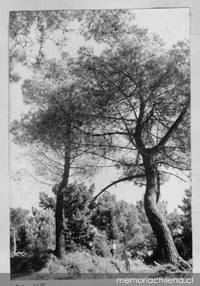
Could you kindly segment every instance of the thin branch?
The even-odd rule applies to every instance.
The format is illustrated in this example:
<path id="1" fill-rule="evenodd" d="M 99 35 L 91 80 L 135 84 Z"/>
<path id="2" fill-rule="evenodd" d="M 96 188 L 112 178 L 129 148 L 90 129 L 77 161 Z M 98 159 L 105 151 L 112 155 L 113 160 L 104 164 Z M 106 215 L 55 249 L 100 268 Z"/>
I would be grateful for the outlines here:
<path id="1" fill-rule="evenodd" d="M 103 73 L 99 71 L 97 72 L 109 82 L 114 85 L 121 94 L 122 94 L 129 104 L 129 105 L 134 113 L 134 114 L 137 120 L 137 115 L 135 111 L 135 106 L 133 106 L 131 100 L 129 98 L 122 90 L 117 84 L 110 79 Z M 96 71 L 96 66 L 95 68 L 95 73 Z"/>
<path id="2" fill-rule="evenodd" d="M 94 145 L 96 144 L 87 143 L 83 143 L 82 145 L 79 143 L 77 143 L 78 146 L 91 146 L 91 148 L 95 147 L 102 148 L 107 147 L 119 149 L 123 149 L 132 151 L 136 151 L 137 150 L 136 148 L 132 148 L 128 147 L 129 144 L 130 146 L 130 143 L 127 144 L 127 146 L 119 146 L 111 144 L 107 145 L 109 144 L 105 145 L 107 144 L 98 144 Z M 76 142 L 74 143 L 75 145 L 76 143 Z"/>
<path id="3" fill-rule="evenodd" d="M 130 131 L 127 125 L 126 121 L 122 115 L 119 109 L 117 108 L 119 107 L 116 107 L 114 100 L 112 100 L 114 107 L 117 111 L 121 118 L 124 124 L 128 134 L 130 140 L 134 147 L 135 145 L 132 139 L 133 134 Z M 98 75 L 96 73 L 96 68 L 95 70 L 95 74 L 98 81 L 98 83 L 100 87 L 105 93 L 108 97 L 108 94 L 104 87 L 102 85 L 100 80 L 99 79 Z"/>
<path id="4" fill-rule="evenodd" d="M 111 67 L 115 72 L 116 74 L 120 74 L 121 73 L 131 80 L 133 82 L 135 86 L 135 88 L 133 92 L 137 89 L 137 84 L 133 78 L 128 74 L 123 71 L 124 70 L 118 69 L 117 69 L 110 64 L 109 63 L 105 63 L 105 62 L 96 57 L 95 60 L 97 60 L 103 64 L 103 65 Z"/>
<path id="5" fill-rule="evenodd" d="M 155 147 L 148 149 L 145 150 L 146 153 L 150 154 L 154 154 L 161 150 L 165 145 L 169 139 L 172 135 L 173 133 L 177 128 L 183 119 L 188 109 L 190 100 L 187 100 L 185 106 L 182 111 L 178 117 L 172 125 L 164 136 L 161 140 Z"/>
<path id="6" fill-rule="evenodd" d="M 166 165 L 172 168 L 177 169 L 181 171 L 188 171 L 191 169 L 187 168 L 186 168 L 175 166 L 171 164 L 164 161 L 160 161 L 156 164 Z"/>
<path id="7" fill-rule="evenodd" d="M 103 119 L 113 120 L 118 121 L 122 121 L 122 118 L 121 117 L 117 117 L 117 114 L 114 118 L 114 116 L 105 115 L 101 115 L 101 116 L 100 118 Z M 99 117 L 99 115 L 95 114 L 90 114 L 90 117 L 99 118 Z M 135 122 L 133 119 L 128 119 L 127 117 L 126 121 Z M 81 115 L 89 117 L 88 116 L 88 114 L 81 113 Z"/>
<path id="8" fill-rule="evenodd" d="M 74 128 L 78 130 L 87 135 L 99 137 L 101 136 L 114 135 L 127 135 L 125 136 L 129 135 L 125 132 L 116 131 L 112 132 L 100 133 L 93 133 L 87 132 L 83 130 L 82 129 L 75 126 L 73 126 Z"/>
<path id="9" fill-rule="evenodd" d="M 63 170 L 62 169 L 54 165 L 53 165 L 50 166 L 50 163 L 48 167 L 47 164 L 44 163 L 41 159 L 37 158 L 33 159 L 35 158 L 32 159 L 37 163 L 37 162 L 42 165 L 45 167 L 43 168 L 45 168 L 50 172 L 55 175 L 58 175 L 57 172 L 53 171 L 50 167 L 55 168 L 59 171 Z"/>
<path id="10" fill-rule="evenodd" d="M 89 208 L 91 209 L 93 205 L 95 200 L 104 192 L 109 188 L 121 182 L 133 180 L 133 179 L 145 177 L 145 174 L 139 174 L 137 175 L 130 176 L 123 178 L 122 178 L 113 182 L 100 191 L 94 198 L 90 204 Z"/>
<path id="11" fill-rule="evenodd" d="M 56 161 L 53 159 L 49 157 L 40 149 L 39 152 L 46 158 L 48 158 L 46 159 L 54 163 L 63 167 L 63 163 L 62 165 L 61 163 Z M 54 165 L 54 164 L 53 163 L 53 165 Z"/>
<path id="12" fill-rule="evenodd" d="M 184 182 L 186 182 L 186 180 L 185 180 L 179 176 L 170 172 L 162 171 L 158 171 L 161 173 L 162 173 L 174 176 Z"/>
<path id="13" fill-rule="evenodd" d="M 98 154 L 94 152 L 88 152 L 89 154 L 100 157 L 109 161 L 114 162 L 112 163 L 116 163 L 126 166 L 130 166 L 130 164 L 122 162 L 123 161 L 113 159 L 108 157 L 104 155 Z"/>
<path id="14" fill-rule="evenodd" d="M 144 143 L 142 139 L 142 132 L 144 127 L 143 120 L 144 118 L 145 104 L 141 96 L 140 98 L 140 108 L 139 115 L 137 123 L 135 130 L 135 138 L 136 144 L 138 148 L 138 150 L 143 152 L 144 154 L 146 150 Z"/>
<path id="15" fill-rule="evenodd" d="M 180 159 L 176 161 L 176 160 L 171 158 L 167 153 L 166 148 L 164 148 L 164 152 L 166 157 L 171 161 L 174 162 L 177 167 L 173 167 L 180 170 L 181 170 L 184 175 L 183 169 L 184 170 L 185 170 L 183 166 L 185 165 L 187 168 L 187 164 L 183 162 L 180 162 Z M 188 171 L 191 169 L 187 169 Z M 178 167 L 179 164 L 180 167 Z"/>
<path id="16" fill-rule="evenodd" d="M 23 169 L 20 171 L 25 171 L 28 175 L 36 181 L 42 184 L 50 186 L 54 186 L 53 185 L 39 180 L 40 179 L 36 179 L 27 169 Z"/>

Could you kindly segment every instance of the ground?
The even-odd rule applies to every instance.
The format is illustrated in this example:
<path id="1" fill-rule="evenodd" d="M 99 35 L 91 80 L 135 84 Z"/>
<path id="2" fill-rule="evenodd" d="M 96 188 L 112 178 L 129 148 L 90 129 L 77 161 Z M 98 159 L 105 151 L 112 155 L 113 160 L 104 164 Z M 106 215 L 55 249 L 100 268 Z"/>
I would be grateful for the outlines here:
<path id="1" fill-rule="evenodd" d="M 44 279 L 46 280 L 51 279 L 62 279 L 79 278 L 83 279 L 102 278 L 109 278 L 116 277 L 116 274 L 122 273 L 126 273 L 125 265 L 125 261 L 120 259 L 108 257 L 107 258 L 101 257 L 84 252 L 76 252 L 67 254 L 62 260 L 58 260 L 53 254 L 39 254 L 32 257 L 11 257 L 11 278 L 14 279 L 27 280 Z M 168 273 L 175 273 L 178 271 L 171 265 L 162 265 L 156 264 L 148 265 L 140 260 L 132 260 L 131 273 L 147 273 L 150 275 L 164 275 Z"/>

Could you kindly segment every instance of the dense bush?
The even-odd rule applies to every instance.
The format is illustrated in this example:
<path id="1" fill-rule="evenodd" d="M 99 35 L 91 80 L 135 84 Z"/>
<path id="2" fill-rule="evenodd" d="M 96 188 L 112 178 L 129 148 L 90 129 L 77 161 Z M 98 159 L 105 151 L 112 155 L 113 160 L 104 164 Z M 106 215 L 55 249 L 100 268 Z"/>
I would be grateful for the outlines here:
<path id="1" fill-rule="evenodd" d="M 116 257 L 121 258 L 125 247 L 130 251 L 134 259 L 145 259 L 151 256 L 156 248 L 156 240 L 144 210 L 143 200 L 139 201 L 135 206 L 122 200 L 118 202 L 115 196 L 105 192 L 99 199 L 90 213 L 88 206 L 93 198 L 94 186 L 88 188 L 83 184 L 75 184 L 70 185 L 66 193 L 65 204 L 65 239 L 67 252 L 82 251 L 94 254 L 103 257 L 112 257 L 110 252 L 113 239 L 117 244 L 117 250 Z M 54 198 L 50 198 L 46 195 L 42 193 L 40 205 L 43 209 L 40 210 L 33 208 L 31 214 L 26 210 L 19 208 L 15 209 L 11 209 L 11 253 L 22 252 L 29 254 L 38 254 L 46 250 L 54 250 L 55 246 L 55 219 L 54 215 L 55 209 L 55 202 Z M 175 210 L 169 214 L 167 212 L 167 206 L 165 202 L 158 203 L 162 211 L 173 237 L 179 253 L 186 261 L 192 257 L 192 238 L 191 215 L 191 190 L 186 190 L 186 196 L 183 200 L 183 204 L 179 207 L 182 212 L 182 215 Z"/>

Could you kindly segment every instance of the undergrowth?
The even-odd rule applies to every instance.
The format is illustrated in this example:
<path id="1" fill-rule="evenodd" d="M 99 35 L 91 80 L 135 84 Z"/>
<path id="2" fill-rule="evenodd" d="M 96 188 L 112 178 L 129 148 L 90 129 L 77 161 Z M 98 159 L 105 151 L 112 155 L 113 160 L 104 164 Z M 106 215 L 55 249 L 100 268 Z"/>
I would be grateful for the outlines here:
<path id="1" fill-rule="evenodd" d="M 82 277 L 83 274 L 89 274 L 89 278 L 93 278 L 92 274 L 101 273 L 109 274 L 107 275 L 118 273 L 126 273 L 125 264 L 124 260 L 117 259 L 109 257 L 105 258 L 95 255 L 89 253 L 84 251 L 80 252 L 77 251 L 66 254 L 61 261 L 51 253 L 45 253 L 38 255 L 30 257 L 11 257 L 11 271 L 13 279 L 17 279 L 20 277 L 24 277 L 24 279 L 68 279 Z M 174 273 L 178 271 L 174 266 L 168 264 L 166 265 L 147 265 L 140 260 L 134 260 L 133 259 L 131 273 L 154 273 L 158 275 L 166 275 L 173 272 Z"/>

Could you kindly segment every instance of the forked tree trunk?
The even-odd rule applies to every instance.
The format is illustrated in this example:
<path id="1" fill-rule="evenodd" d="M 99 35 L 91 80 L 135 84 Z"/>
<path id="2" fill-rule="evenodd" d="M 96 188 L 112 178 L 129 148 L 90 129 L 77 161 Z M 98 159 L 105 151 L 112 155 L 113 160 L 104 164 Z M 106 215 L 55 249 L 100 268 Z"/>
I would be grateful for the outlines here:
<path id="1" fill-rule="evenodd" d="M 65 254 L 65 245 L 64 226 L 64 194 L 66 189 L 68 185 L 69 176 L 70 168 L 70 151 L 68 146 L 66 149 L 65 155 L 65 159 L 64 170 L 62 181 L 59 187 L 57 195 L 56 209 L 55 213 L 56 233 L 56 247 L 55 252 L 56 256 L 60 259 L 62 259 Z M 67 145 L 70 146 L 70 144 Z"/>
<path id="2" fill-rule="evenodd" d="M 178 253 L 170 231 L 163 216 L 160 212 L 157 206 L 157 197 L 158 193 L 157 176 L 157 171 L 154 162 L 154 158 L 149 156 L 143 156 L 145 168 L 146 178 L 146 189 L 144 199 L 144 203 L 145 211 L 152 228 L 157 240 L 157 251 L 154 258 L 160 262 L 166 263 L 170 263 L 176 266 L 180 269 L 187 269 L 191 266 L 181 258 Z"/>

